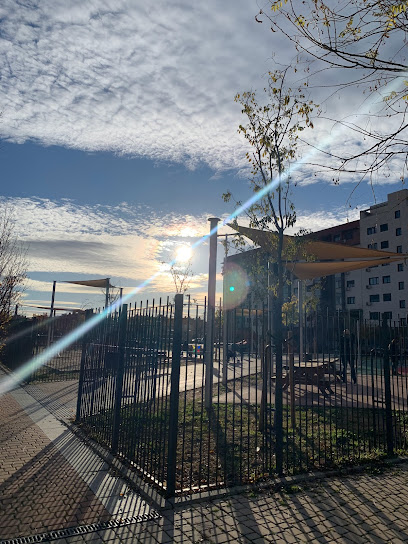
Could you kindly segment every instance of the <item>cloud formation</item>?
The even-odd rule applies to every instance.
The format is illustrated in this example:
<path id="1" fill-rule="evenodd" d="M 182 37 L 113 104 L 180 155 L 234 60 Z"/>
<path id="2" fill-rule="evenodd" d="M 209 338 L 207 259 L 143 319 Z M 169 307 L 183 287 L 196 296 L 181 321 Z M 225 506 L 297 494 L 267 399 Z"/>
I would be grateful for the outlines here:
<path id="1" fill-rule="evenodd" d="M 116 206 L 94 206 L 80 205 L 66 200 L 57 202 L 44 199 L 13 198 L 5 201 L 12 206 L 17 219 L 16 233 L 28 248 L 29 268 L 28 299 L 44 300 L 44 293 L 50 293 L 53 279 L 58 281 L 58 292 L 75 301 L 75 305 L 101 305 L 102 293 L 88 288 L 67 284 L 61 281 L 72 279 L 91 279 L 109 277 L 115 286 L 125 288 L 125 292 L 142 284 L 160 270 L 165 271 L 153 279 L 136 298 L 166 295 L 174 292 L 174 284 L 168 266 L 162 266 L 174 258 L 176 245 L 195 242 L 201 237 L 208 233 L 207 213 L 199 216 L 169 214 L 158 217 L 150 208 L 133 209 L 126 203 Z M 299 213 L 296 228 L 321 229 L 358 218 L 358 210 L 346 211 L 344 207 L 317 211 L 304 211 Z M 194 297 L 201 298 L 206 289 L 208 264 L 208 243 L 204 242 L 194 252 L 192 264 L 193 275 L 189 290 Z M 220 245 L 218 270 L 220 270 L 223 253 Z M 245 223 L 244 218 L 240 218 L 239 223 Z"/>
<path id="2" fill-rule="evenodd" d="M 46 145 L 58 145 L 86 150 L 106 150 L 155 159 L 181 161 L 192 167 L 202 161 L 216 168 L 236 167 L 237 149 L 242 148 L 242 141 L 236 133 L 238 108 L 232 101 L 237 90 L 259 84 L 268 67 L 267 60 L 271 54 L 269 30 L 254 24 L 253 17 L 257 10 L 256 3 L 240 0 L 222 6 L 214 0 L 204 3 L 175 3 L 157 2 L 149 6 L 129 0 L 78 2 L 65 2 L 61 0 L 36 1 L 25 4 L 7 0 L 3 3 L 0 44 L 1 90 L 4 98 L 1 130 L 6 137 L 15 142 L 34 140 Z"/>

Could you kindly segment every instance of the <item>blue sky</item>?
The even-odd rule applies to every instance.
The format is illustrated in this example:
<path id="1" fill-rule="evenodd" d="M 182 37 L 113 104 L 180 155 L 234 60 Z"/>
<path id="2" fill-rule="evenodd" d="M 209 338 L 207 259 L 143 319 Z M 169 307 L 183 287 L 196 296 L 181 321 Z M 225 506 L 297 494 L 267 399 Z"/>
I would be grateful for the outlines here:
<path id="1" fill-rule="evenodd" d="M 294 53 L 283 47 L 281 39 L 253 19 L 259 8 L 256 2 L 239 0 L 192 5 L 184 0 L 175 5 L 159 1 L 146 8 L 145 3 L 124 0 L 83 2 L 55 0 L 34 1 L 24 5 L 6 0 L 0 9 L 1 181 L 0 196 L 15 207 L 17 232 L 29 249 L 29 280 L 24 298 L 26 304 L 48 304 L 53 280 L 111 277 L 113 284 L 126 287 L 138 285 L 171 260 L 178 243 L 191 243 L 208 231 L 208 216 L 226 217 L 234 209 L 222 201 L 221 194 L 229 189 L 241 200 L 249 196 L 245 167 L 245 143 L 236 131 L 241 119 L 240 108 L 232 101 L 237 91 L 264 88 L 266 71 L 273 69 L 277 56 L 281 62 L 292 62 Z M 372 189 L 364 182 L 347 203 L 355 179 L 343 179 L 341 187 L 332 187 L 329 176 L 317 175 L 307 168 L 298 173 L 299 184 L 293 196 L 299 218 L 297 226 L 314 230 L 358 217 L 357 207 L 373 204 Z M 104 296 L 92 290 L 62 284 L 57 287 L 57 304 L 72 307 L 101 306 Z M 333 118 L 354 114 L 365 100 L 351 89 L 347 96 L 323 101 L 323 105 Z M 200 299 L 205 294 L 208 246 L 204 244 L 194 255 L 191 293 Z M 174 291 L 170 275 L 165 272 L 137 296 L 138 300 Z M 385 199 L 387 193 L 400 188 L 394 171 L 389 176 L 375 180 L 377 201 Z M 332 144 L 339 151 L 360 145 L 350 134 L 341 133 Z M 333 128 L 324 122 L 317 124 L 312 137 L 315 143 L 328 138 Z"/>

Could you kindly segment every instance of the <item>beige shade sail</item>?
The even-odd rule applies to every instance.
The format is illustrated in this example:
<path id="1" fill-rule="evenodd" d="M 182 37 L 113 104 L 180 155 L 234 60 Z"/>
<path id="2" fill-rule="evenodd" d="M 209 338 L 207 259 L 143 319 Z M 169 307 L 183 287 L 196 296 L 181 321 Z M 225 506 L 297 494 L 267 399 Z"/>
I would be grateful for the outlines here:
<path id="1" fill-rule="evenodd" d="M 63 283 L 67 283 L 80 285 L 98 288 L 101 288 L 106 289 L 109 278 L 104 278 L 106 279 L 90 280 L 66 281 L 62 282 Z M 115 288 L 115 286 L 111 285 L 109 281 L 109 288 Z"/>
<path id="2" fill-rule="evenodd" d="M 307 237 L 296 237 L 284 235 L 283 257 L 286 261 L 285 268 L 301 280 L 318 278 L 334 274 L 341 273 L 404 260 L 408 258 L 408 254 L 397 253 L 363 248 L 327 242 L 315 241 Z M 263 231 L 246 227 L 229 225 L 233 229 L 251 240 L 273 256 L 276 250 L 278 236 L 276 232 Z M 315 258 L 314 262 L 303 262 L 308 258 Z"/>
<path id="3" fill-rule="evenodd" d="M 61 311 L 80 312 L 84 312 L 85 310 L 78 308 L 71 308 L 57 307 L 53 307 L 53 310 L 57 311 Z M 34 308 L 47 310 L 51 310 L 51 306 L 41 306 L 29 304 L 23 304 L 22 307 L 30 307 Z"/>
<path id="4" fill-rule="evenodd" d="M 316 241 L 309 238 L 309 235 L 302 237 L 290 236 L 284 235 L 283 257 L 291 261 L 303 260 L 309 256 L 318 260 L 362 259 L 370 259 L 377 258 L 394 257 L 400 260 L 408 257 L 408 255 L 391 252 L 369 249 L 328 242 Z M 276 232 L 263 231 L 256 229 L 240 226 L 228 225 L 273 255 L 276 251 L 277 242 L 278 236 Z"/>
<path id="5" fill-rule="evenodd" d="M 403 260 L 403 256 L 399 258 L 390 258 L 373 260 L 353 261 L 321 262 L 293 262 L 285 264 L 286 269 L 292 273 L 298 278 L 302 280 L 311 279 L 328 276 L 329 275 L 367 268 L 379 265 Z"/>

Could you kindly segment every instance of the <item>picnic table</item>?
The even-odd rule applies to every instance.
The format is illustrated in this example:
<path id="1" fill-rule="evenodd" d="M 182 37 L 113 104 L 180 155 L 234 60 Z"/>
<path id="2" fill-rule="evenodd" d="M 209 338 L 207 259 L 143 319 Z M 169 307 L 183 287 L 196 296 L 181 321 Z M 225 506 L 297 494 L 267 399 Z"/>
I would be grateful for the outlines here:
<path id="1" fill-rule="evenodd" d="M 331 385 L 334 381 L 341 380 L 340 374 L 341 374 L 337 367 L 338 359 L 334 359 L 329 361 L 313 361 L 303 362 L 293 366 L 293 384 L 315 384 L 324 396 L 328 396 L 328 394 L 334 394 Z M 289 388 L 290 384 L 290 370 L 283 378 L 282 389 L 284 390 Z"/>

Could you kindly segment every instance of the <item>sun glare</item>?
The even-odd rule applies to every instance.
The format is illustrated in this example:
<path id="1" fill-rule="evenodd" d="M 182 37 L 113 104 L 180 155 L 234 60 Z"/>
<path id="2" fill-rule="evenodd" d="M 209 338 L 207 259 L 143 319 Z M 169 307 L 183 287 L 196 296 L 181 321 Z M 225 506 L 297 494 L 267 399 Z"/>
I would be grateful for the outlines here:
<path id="1" fill-rule="evenodd" d="M 179 246 L 176 251 L 176 259 L 175 257 L 176 262 L 186 262 L 191 258 L 192 254 L 192 249 L 190 246 L 182 245 L 184 246 Z"/>

